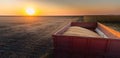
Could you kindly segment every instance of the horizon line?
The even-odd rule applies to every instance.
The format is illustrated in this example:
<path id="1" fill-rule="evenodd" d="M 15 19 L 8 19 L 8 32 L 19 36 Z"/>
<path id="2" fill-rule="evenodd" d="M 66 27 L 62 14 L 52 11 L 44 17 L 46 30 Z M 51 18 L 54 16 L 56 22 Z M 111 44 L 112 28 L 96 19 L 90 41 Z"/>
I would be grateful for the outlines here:
<path id="1" fill-rule="evenodd" d="M 27 15 L 0 15 L 0 17 L 34 17 L 47 16 L 120 16 L 120 15 L 115 15 L 109 14 L 97 15 L 99 14 L 95 15 L 91 14 L 93 15 L 35 15 L 31 16 Z"/>

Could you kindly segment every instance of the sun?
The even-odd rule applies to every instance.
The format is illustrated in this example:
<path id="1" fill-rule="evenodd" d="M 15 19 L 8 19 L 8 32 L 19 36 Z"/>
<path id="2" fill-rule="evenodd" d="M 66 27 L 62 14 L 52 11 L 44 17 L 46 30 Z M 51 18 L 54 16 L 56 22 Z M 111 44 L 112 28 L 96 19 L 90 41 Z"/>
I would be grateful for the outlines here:
<path id="1" fill-rule="evenodd" d="M 26 13 L 29 15 L 35 15 L 35 10 L 36 9 L 32 8 L 28 7 L 30 8 L 26 8 Z"/>

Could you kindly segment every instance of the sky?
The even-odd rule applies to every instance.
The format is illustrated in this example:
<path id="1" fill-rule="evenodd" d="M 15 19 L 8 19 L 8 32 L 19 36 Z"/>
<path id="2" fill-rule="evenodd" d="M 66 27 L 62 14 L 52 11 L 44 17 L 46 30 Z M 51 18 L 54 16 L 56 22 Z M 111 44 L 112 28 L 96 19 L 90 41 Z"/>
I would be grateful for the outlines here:
<path id="1" fill-rule="evenodd" d="M 120 13 L 120 0 L 0 0 L 0 15 L 25 15 L 25 10 L 27 7 L 31 7 L 35 9 L 37 13 L 37 15 L 119 15 Z"/>

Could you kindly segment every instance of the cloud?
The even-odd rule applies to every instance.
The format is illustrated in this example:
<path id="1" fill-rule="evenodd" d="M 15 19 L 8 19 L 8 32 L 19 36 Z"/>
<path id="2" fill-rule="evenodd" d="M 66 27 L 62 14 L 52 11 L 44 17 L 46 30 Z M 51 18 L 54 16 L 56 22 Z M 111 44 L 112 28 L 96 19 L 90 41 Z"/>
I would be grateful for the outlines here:
<path id="1" fill-rule="evenodd" d="M 99 8 L 97 9 L 102 8 L 113 8 L 111 7 L 116 8 L 120 6 L 119 2 L 120 4 L 120 0 L 32 0 L 30 1 L 35 2 L 39 4 L 45 4 L 53 7 L 54 6 L 61 8 L 65 8 L 78 9 L 78 10 L 83 8 L 84 9 L 90 9 Z"/>

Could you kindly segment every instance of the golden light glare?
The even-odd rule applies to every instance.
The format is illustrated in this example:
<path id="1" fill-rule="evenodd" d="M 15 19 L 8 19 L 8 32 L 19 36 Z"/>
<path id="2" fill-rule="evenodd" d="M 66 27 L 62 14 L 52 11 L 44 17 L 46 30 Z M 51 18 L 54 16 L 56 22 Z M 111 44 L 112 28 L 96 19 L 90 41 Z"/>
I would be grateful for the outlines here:
<path id="1" fill-rule="evenodd" d="M 35 15 L 35 9 L 33 8 L 26 8 L 26 13 L 29 15 Z"/>

